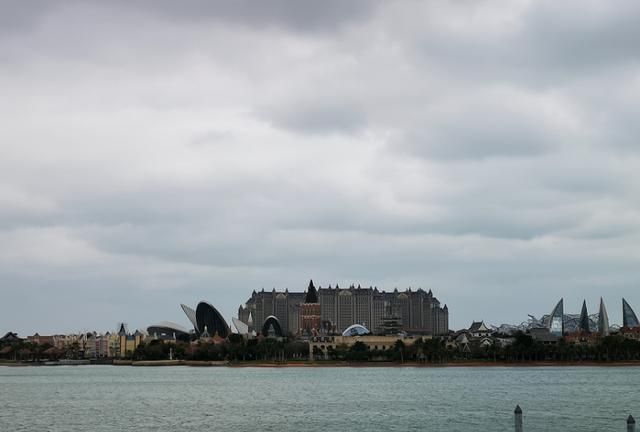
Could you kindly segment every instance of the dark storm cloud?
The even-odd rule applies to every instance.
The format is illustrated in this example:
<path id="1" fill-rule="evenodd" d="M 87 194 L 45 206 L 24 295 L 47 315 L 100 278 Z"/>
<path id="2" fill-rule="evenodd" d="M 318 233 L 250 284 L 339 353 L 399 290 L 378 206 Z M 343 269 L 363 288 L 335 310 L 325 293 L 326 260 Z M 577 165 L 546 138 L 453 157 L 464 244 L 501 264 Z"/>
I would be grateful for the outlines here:
<path id="1" fill-rule="evenodd" d="M 209 299 L 229 317 L 255 288 L 302 290 L 310 277 L 322 284 L 431 288 L 452 310 L 452 327 L 459 328 L 478 318 L 493 323 L 523 321 L 527 313 L 546 314 L 561 295 L 571 304 L 605 295 L 614 322 L 619 316 L 612 303 L 625 295 L 635 306 L 640 252 L 640 193 L 637 122 L 640 93 L 637 22 L 640 15 L 638 3 L 569 2 L 275 2 L 2 2 L 0 17 L 0 115 L 4 121 L 0 133 L 0 331 L 39 332 L 109 329 L 122 320 L 135 327 L 166 319 L 185 322 L 178 305 Z M 61 316 L 52 325 L 50 310 Z"/>

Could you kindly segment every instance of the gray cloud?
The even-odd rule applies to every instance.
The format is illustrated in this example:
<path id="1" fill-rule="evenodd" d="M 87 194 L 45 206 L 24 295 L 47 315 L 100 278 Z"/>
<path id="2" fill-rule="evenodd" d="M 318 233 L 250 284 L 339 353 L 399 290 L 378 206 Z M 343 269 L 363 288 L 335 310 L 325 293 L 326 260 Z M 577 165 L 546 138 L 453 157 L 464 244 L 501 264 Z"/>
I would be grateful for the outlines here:
<path id="1" fill-rule="evenodd" d="M 521 55 L 524 59 L 527 53 L 539 66 L 546 65 L 568 74 L 583 73 L 590 69 L 617 68 L 640 61 L 640 49 L 634 42 L 640 35 L 640 30 L 635 22 L 635 18 L 640 12 L 640 6 L 634 1 L 624 1 L 615 8 L 605 7 L 597 2 L 585 2 L 578 14 L 575 9 L 576 4 L 567 3 L 559 6 L 549 1 L 534 4 L 523 17 L 524 26 L 519 35 L 519 39 L 527 42 Z"/>
<path id="2" fill-rule="evenodd" d="M 3 12 L 0 15 L 0 38 L 4 35 L 11 35 L 17 33 L 22 33 L 32 31 L 40 22 L 42 18 L 60 6 L 51 2 L 36 0 L 29 2 L 13 2 L 9 0 L 3 0 L 0 4 L 0 10 Z"/>
<path id="3" fill-rule="evenodd" d="M 283 107 L 271 106 L 261 109 L 261 116 L 276 126 L 302 133 L 322 134 L 329 133 L 355 133 L 365 127 L 366 118 L 361 110 L 355 107 L 346 106 L 341 104 L 325 105 L 318 101 L 307 101 L 309 102 L 292 103 Z"/>
<path id="4" fill-rule="evenodd" d="M 138 328 L 165 319 L 185 322 L 177 305 L 209 298 L 229 317 L 254 289 L 277 287 L 302 290 L 310 276 L 320 284 L 431 288 L 451 308 L 453 328 L 481 318 L 494 323 L 523 321 L 528 313 L 544 315 L 561 295 L 578 310 L 583 296 L 591 303 L 604 294 L 613 321 L 619 321 L 619 296 L 640 305 L 636 292 L 640 222 L 637 137 L 638 59 L 635 3 L 550 2 L 294 3 L 280 2 L 238 2 L 128 2 L 2 3 L 0 34 L 0 115 L 4 119 L 0 135 L 0 330 L 27 333 L 111 328 L 120 320 Z"/>
<path id="5" fill-rule="evenodd" d="M 441 119 L 426 118 L 418 130 L 409 132 L 404 138 L 403 146 L 413 153 L 435 159 L 449 160 L 454 159 L 474 159 L 490 157 L 518 157 L 537 156 L 553 150 L 555 137 L 549 134 L 548 128 L 542 127 L 540 119 L 512 111 L 507 107 L 496 107 L 495 102 L 487 100 L 486 103 L 466 107 L 460 112 L 448 113 Z"/>
<path id="6" fill-rule="evenodd" d="M 282 0 L 273 0 L 257 3 L 243 0 L 234 2 L 193 0 L 181 5 L 171 1 L 114 1 L 107 4 L 95 1 L 83 2 L 72 0 L 62 4 L 36 0 L 22 3 L 2 1 L 3 17 L 1 22 L 5 31 L 30 31 L 42 19 L 56 10 L 67 9 L 67 14 L 72 9 L 120 10 L 124 14 L 134 14 L 142 17 L 157 16 L 167 21 L 173 21 L 182 24 L 214 22 L 239 24 L 244 26 L 273 27 L 303 32 L 328 31 L 335 30 L 343 25 L 356 20 L 367 18 L 375 8 L 375 2 L 355 0 L 347 3 L 335 0 L 327 1 L 320 4 L 311 1 L 293 2 Z M 70 17 L 81 18 L 70 13 Z"/>
<path id="7" fill-rule="evenodd" d="M 639 36 L 635 18 L 640 12 L 637 4 L 632 1 L 620 2 L 616 8 L 605 6 L 596 1 L 578 2 L 570 1 L 559 5 L 550 1 L 527 3 L 469 5 L 450 3 L 446 8 L 427 3 L 421 13 L 430 24 L 425 31 L 418 31 L 413 35 L 414 47 L 419 58 L 436 68 L 443 67 L 443 71 L 454 74 L 463 80 L 480 78 L 488 82 L 515 82 L 524 87 L 550 87 L 563 86 L 577 80 L 611 70 L 637 65 L 640 55 L 640 51 L 634 42 Z"/>
<path id="8" fill-rule="evenodd" d="M 143 1 L 133 4 L 146 13 L 155 13 L 163 15 L 167 20 L 183 20 L 187 22 L 211 20 L 236 23 L 248 26 L 273 26 L 302 32 L 315 31 L 328 31 L 335 30 L 346 23 L 367 17 L 373 10 L 376 2 L 360 1 L 345 2 L 334 0 L 319 3 L 311 1 L 293 2 L 282 0 L 273 0 L 257 3 L 244 0 L 234 2 L 195 0 L 190 1 L 188 7 L 168 0 L 160 1 Z M 121 2 L 126 7 L 130 6 L 130 2 Z"/>

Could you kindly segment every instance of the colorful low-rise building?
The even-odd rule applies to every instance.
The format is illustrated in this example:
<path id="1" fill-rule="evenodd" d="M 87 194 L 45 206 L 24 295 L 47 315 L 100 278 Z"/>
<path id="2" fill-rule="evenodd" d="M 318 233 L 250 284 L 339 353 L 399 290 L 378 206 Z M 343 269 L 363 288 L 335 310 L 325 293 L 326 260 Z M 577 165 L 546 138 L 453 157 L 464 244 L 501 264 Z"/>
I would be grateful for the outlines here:
<path id="1" fill-rule="evenodd" d="M 131 356 L 138 346 L 142 343 L 144 339 L 144 335 L 141 331 L 137 330 L 132 334 L 128 332 L 125 325 L 121 324 L 118 334 L 119 343 L 117 357 L 122 358 L 132 357 Z"/>

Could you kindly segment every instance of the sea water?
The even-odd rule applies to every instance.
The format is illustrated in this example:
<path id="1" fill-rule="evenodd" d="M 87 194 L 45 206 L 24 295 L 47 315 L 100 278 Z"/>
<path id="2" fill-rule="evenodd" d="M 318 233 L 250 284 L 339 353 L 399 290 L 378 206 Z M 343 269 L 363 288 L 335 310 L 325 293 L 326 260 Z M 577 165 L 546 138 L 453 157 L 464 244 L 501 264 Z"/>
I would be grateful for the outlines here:
<path id="1" fill-rule="evenodd" d="M 513 411 L 517 403 L 523 408 L 525 431 L 626 431 L 626 417 L 631 414 L 640 419 L 640 367 L 315 367 L 277 368 L 77 366 L 37 367 L 0 367 L 0 431 L 47 431 L 64 432 L 87 431 L 342 431 L 513 431 Z"/>

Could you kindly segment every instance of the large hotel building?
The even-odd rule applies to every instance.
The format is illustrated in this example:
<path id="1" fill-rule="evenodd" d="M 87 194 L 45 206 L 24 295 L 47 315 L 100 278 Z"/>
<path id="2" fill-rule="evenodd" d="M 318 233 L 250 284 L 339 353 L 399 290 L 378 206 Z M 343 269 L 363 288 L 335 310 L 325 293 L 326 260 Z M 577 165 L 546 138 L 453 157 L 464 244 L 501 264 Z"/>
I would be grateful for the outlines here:
<path id="1" fill-rule="evenodd" d="M 271 315 L 276 317 L 284 330 L 292 334 L 301 334 L 305 329 L 310 309 L 309 293 L 314 300 L 313 303 L 319 303 L 319 320 L 323 330 L 333 333 L 340 333 L 353 324 L 362 324 L 375 334 L 383 333 L 385 320 L 395 319 L 401 329 L 410 334 L 441 335 L 448 333 L 448 306 L 441 307 L 437 298 L 433 296 L 431 289 L 427 292 L 422 289 L 387 292 L 372 288 L 351 287 L 344 289 L 337 286 L 316 289 L 311 280 L 307 292 L 271 291 L 254 291 L 245 304 L 239 307 L 238 318 L 242 321 L 257 328 Z"/>

